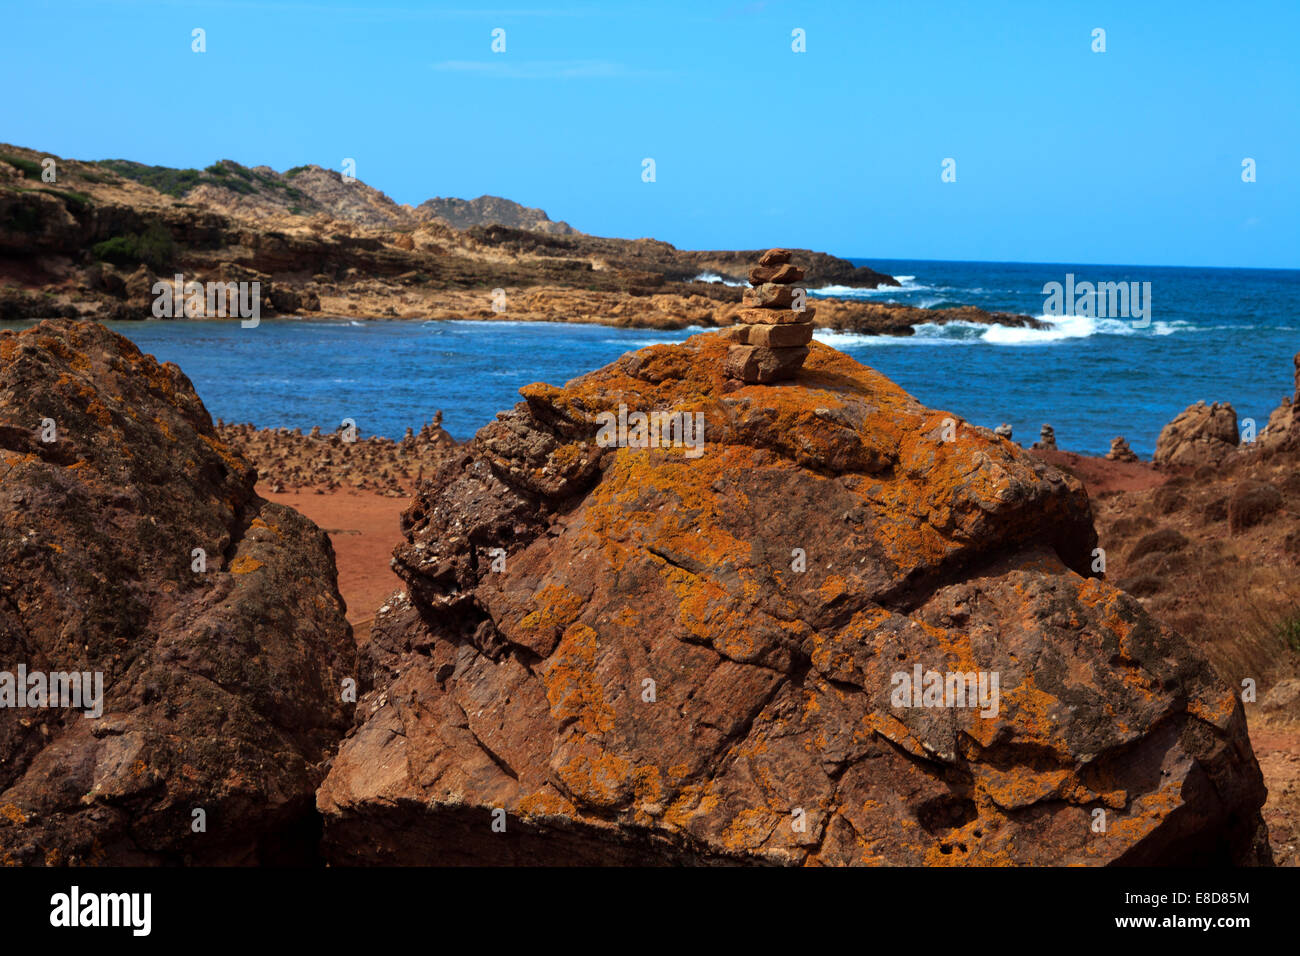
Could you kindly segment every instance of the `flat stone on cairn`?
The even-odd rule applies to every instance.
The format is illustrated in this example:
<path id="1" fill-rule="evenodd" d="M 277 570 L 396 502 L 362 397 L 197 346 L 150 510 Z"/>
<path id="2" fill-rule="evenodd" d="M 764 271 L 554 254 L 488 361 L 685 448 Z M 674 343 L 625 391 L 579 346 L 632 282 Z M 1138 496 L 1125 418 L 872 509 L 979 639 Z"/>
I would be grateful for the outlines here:
<path id="1" fill-rule="evenodd" d="M 737 325 L 731 332 L 733 340 L 738 343 L 729 349 L 725 368 L 728 376 L 750 383 L 766 383 L 795 377 L 810 352 L 808 346 L 812 339 L 815 309 L 794 310 L 795 290 L 792 285 L 804 279 L 804 270 L 790 263 L 792 251 L 784 249 L 769 249 L 749 272 L 751 288 L 745 290 L 742 309 L 736 315 Z"/>

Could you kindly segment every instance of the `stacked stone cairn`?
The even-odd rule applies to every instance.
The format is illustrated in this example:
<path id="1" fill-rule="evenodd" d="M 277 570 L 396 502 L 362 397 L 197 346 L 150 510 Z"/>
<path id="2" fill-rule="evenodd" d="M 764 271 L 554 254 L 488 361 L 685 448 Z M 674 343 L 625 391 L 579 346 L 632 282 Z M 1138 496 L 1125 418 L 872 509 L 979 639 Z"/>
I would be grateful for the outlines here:
<path id="1" fill-rule="evenodd" d="M 1118 436 L 1112 440 L 1110 448 L 1105 457 L 1110 460 L 1126 462 L 1135 462 L 1139 461 L 1138 455 L 1132 451 L 1131 447 L 1123 436 Z"/>
<path id="2" fill-rule="evenodd" d="M 793 378 L 803 365 L 810 351 L 815 310 L 806 306 L 804 290 L 793 287 L 805 276 L 804 270 L 790 263 L 792 251 L 784 249 L 770 249 L 762 255 L 748 275 L 752 288 L 745 290 L 741 308 L 736 317 L 739 324 L 730 332 L 735 343 L 729 350 L 726 362 L 726 374 L 747 383 L 766 383 Z"/>

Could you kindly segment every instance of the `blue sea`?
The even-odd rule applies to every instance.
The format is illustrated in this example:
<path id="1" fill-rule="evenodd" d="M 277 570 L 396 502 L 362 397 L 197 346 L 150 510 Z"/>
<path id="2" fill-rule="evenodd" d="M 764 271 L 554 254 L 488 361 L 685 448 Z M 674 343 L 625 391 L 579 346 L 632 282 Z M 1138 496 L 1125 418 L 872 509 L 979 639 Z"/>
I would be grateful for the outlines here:
<path id="1" fill-rule="evenodd" d="M 912 338 L 819 332 L 818 339 L 883 372 L 930 407 L 952 411 L 980 425 L 1012 424 L 1016 441 L 1031 443 L 1044 422 L 1054 426 L 1060 448 L 1102 455 L 1115 435 L 1125 435 L 1137 453 L 1149 458 L 1162 425 L 1195 400 L 1231 402 L 1241 418 L 1254 418 L 1262 428 L 1271 410 L 1294 389 L 1292 357 L 1300 350 L 1300 271 L 854 259 L 902 280 L 902 289 L 858 290 L 827 288 L 811 293 L 933 307 L 969 304 L 989 310 L 1044 315 L 1046 282 L 1078 282 L 1151 282 L 1150 326 L 1137 329 L 1133 320 L 1063 316 L 1045 330 L 974 326 L 924 326 Z M 361 433 L 397 438 L 443 411 L 443 425 L 462 440 L 519 400 L 518 387 L 537 380 L 559 384 L 647 344 L 680 341 L 698 329 L 673 332 L 531 322 L 310 320 L 264 320 L 253 330 L 232 321 L 151 321 L 108 324 L 160 359 L 174 361 L 188 374 L 214 418 L 266 427 L 334 428 L 345 417 L 355 420 Z"/>

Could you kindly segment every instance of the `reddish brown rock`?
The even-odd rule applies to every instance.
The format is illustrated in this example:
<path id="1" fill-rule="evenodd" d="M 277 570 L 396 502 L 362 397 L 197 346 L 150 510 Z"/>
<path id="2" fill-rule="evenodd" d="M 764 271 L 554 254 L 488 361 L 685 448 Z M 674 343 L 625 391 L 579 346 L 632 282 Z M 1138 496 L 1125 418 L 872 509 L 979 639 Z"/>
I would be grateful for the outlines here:
<path id="1" fill-rule="evenodd" d="M 765 283 L 757 287 L 745 289 L 742 298 L 742 303 L 745 308 L 790 309 L 795 303 L 795 287 L 787 285 L 780 285 L 773 283 Z"/>
<path id="2" fill-rule="evenodd" d="M 725 369 L 728 377 L 750 383 L 766 383 L 793 378 L 802 366 L 809 353 L 807 347 L 770 347 L 754 344 L 731 347 L 726 360 Z"/>
<path id="3" fill-rule="evenodd" d="M 332 550 L 326 535 L 299 514 L 255 495 L 253 468 L 221 441 L 186 376 L 176 367 L 143 355 L 127 340 L 94 323 L 44 323 L 22 333 L 0 334 L 0 670 L 102 675 L 102 716 L 84 717 L 85 708 L 0 706 L 0 862 L 8 864 L 133 864 L 306 862 L 314 857 L 312 798 L 331 750 L 349 722 L 351 707 L 341 702 L 342 679 L 356 675 L 355 652 L 336 585 Z"/>
<path id="4" fill-rule="evenodd" d="M 377 618 L 368 652 L 374 685 L 318 796 L 330 863 L 378 863 L 1181 864 L 1268 862 L 1260 809 L 1265 794 L 1237 697 L 1184 642 L 1116 588 L 1088 576 L 1097 540 L 1082 484 L 988 432 L 922 406 L 883 376 L 816 342 L 796 384 L 729 388 L 725 367 L 731 338 L 702 334 L 682 344 L 648 347 L 561 387 L 527 386 L 523 402 L 482 430 L 409 507 L 394 564 L 411 594 Z M 691 447 L 601 447 L 595 440 L 602 414 L 620 408 L 702 414 L 705 441 L 696 455 Z M 913 707 L 893 693 L 914 668 L 1001 676 L 996 714 L 955 706 Z"/>
<path id="5" fill-rule="evenodd" d="M 805 276 L 804 270 L 791 264 L 769 266 L 757 265 L 749 270 L 749 280 L 751 285 L 756 287 L 767 283 L 784 284 L 792 284 L 803 280 Z"/>
<path id="6" fill-rule="evenodd" d="M 775 348 L 804 346 L 811 342 L 814 328 L 811 324 L 803 323 L 774 325 L 742 325 L 735 327 L 738 331 L 737 340 L 742 344 Z"/>
<path id="7" fill-rule="evenodd" d="M 777 266 L 789 263 L 792 259 L 794 254 L 792 250 L 781 248 L 774 248 L 766 251 L 758 258 L 757 263 L 760 266 Z"/>
<path id="8" fill-rule="evenodd" d="M 1222 463 L 1236 451 L 1239 441 L 1237 417 L 1234 408 L 1228 403 L 1207 405 L 1202 401 L 1187 408 L 1163 428 L 1157 440 L 1153 461 L 1157 466 L 1214 466 Z"/>
<path id="9" fill-rule="evenodd" d="M 817 310 L 811 306 L 802 311 L 749 308 L 740 309 L 734 315 L 735 321 L 744 324 L 757 324 L 761 325 L 806 323 L 811 325 Z"/>

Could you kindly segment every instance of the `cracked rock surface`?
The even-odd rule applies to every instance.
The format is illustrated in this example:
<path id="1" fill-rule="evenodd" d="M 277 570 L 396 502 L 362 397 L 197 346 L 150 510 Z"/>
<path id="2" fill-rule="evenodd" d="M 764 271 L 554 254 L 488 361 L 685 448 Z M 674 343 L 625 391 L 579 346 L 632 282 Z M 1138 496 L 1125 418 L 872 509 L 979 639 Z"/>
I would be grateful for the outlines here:
<path id="1" fill-rule="evenodd" d="M 1146 864 L 1270 862 L 1260 810 L 1265 794 L 1238 700 L 1198 654 L 1122 592 L 1090 574 L 1096 535 L 1083 486 L 989 431 L 924 407 L 880 374 L 817 342 L 795 380 L 775 387 L 726 383 L 727 337 L 711 334 L 638 351 L 560 388 L 537 384 L 521 390 L 525 400 L 480 431 L 410 503 L 394 567 L 409 586 L 377 615 L 364 669 L 373 686 L 318 795 L 327 860 L 346 863 Z M 703 453 L 680 447 L 601 447 L 598 414 L 628 410 L 702 413 Z M 998 675 L 996 713 L 971 707 L 899 705 L 895 675 L 928 672 Z"/>
<path id="2" fill-rule="evenodd" d="M 294 511 L 256 496 L 254 469 L 220 440 L 190 382 L 176 366 L 142 354 L 125 338 L 91 322 L 42 323 L 24 332 L 0 331 L 0 671 L 102 673 L 102 716 L 86 717 L 86 707 L 0 706 L 0 862 L 7 864 L 129 864 L 301 862 L 315 856 L 314 792 L 323 776 L 326 758 L 350 722 L 351 707 L 341 703 L 340 682 L 355 673 L 355 651 L 337 587 L 332 547 L 322 531 Z"/>

